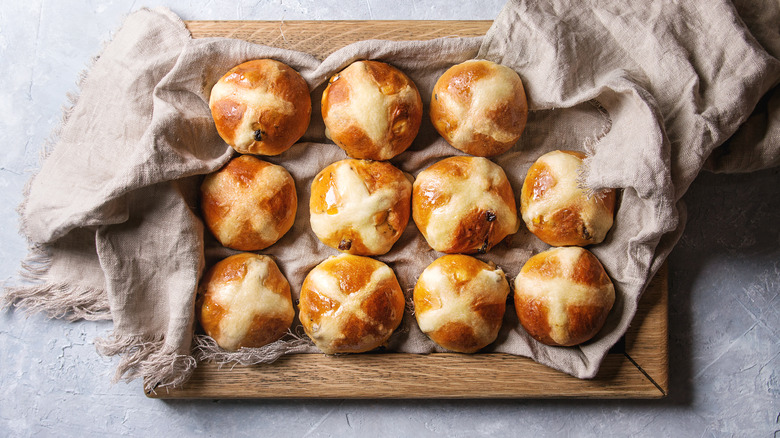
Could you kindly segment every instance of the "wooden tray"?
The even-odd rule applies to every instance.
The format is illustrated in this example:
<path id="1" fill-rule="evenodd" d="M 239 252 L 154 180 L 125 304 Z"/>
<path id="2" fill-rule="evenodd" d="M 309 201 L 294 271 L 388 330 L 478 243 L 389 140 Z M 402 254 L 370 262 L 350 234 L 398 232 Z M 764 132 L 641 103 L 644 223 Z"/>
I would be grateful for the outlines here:
<path id="1" fill-rule="evenodd" d="M 539 364 L 529 359 L 505 354 L 439 354 L 421 355 L 397 353 L 365 354 L 330 357 L 318 354 L 301 354 L 285 356 L 272 364 L 253 366 L 218 367 L 212 364 L 200 364 L 184 387 L 150 391 L 146 396 L 163 399 L 182 398 L 566 398 L 661 398 L 668 394 L 667 310 L 667 270 L 665 265 L 650 284 L 640 302 L 636 316 L 623 340 L 607 355 L 595 380 L 581 380 Z M 450 36 L 470 37 L 484 35 L 492 21 L 307 21 L 286 22 L 222 21 L 191 21 L 186 23 L 194 38 L 212 36 L 240 38 L 251 42 L 308 52 L 322 59 L 340 47 L 362 39 L 416 40 Z"/>

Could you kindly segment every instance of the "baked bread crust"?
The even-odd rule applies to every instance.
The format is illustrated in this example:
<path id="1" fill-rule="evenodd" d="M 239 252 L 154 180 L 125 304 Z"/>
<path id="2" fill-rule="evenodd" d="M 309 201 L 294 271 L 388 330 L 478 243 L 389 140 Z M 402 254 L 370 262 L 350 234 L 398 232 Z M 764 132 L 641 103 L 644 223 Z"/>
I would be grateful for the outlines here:
<path id="1" fill-rule="evenodd" d="M 404 173 L 389 163 L 376 161 L 346 159 L 331 164 L 321 171 L 312 181 L 310 203 L 310 220 L 313 231 L 323 243 L 340 251 L 357 255 L 379 255 L 387 253 L 402 234 L 409 220 L 410 212 L 412 184 Z"/>
<path id="2" fill-rule="evenodd" d="M 529 230 L 545 243 L 554 246 L 583 246 L 602 242 L 612 226 L 615 206 L 615 190 L 604 190 L 590 195 L 578 186 L 578 176 L 585 154 L 575 151 L 553 151 L 541 156 L 530 168 L 525 178 L 521 193 L 521 215 Z"/>
<path id="3" fill-rule="evenodd" d="M 522 81 L 517 73 L 508 67 L 485 60 L 470 60 L 449 68 L 438 80 L 433 89 L 430 107 L 430 118 L 437 131 L 452 146 L 471 155 L 487 157 L 497 155 L 507 151 L 518 141 L 526 125 L 528 110 L 527 100 Z"/>
<path id="4" fill-rule="evenodd" d="M 597 334 L 602 327 L 615 301 L 615 292 L 613 284 L 598 259 L 588 250 L 578 247 L 551 248 L 530 258 L 514 281 L 514 305 L 520 323 L 533 338 L 547 345 L 562 346 L 572 346 L 588 341 Z"/>
<path id="5" fill-rule="evenodd" d="M 404 73 L 388 64 L 376 61 L 357 61 L 330 78 L 328 85 L 322 95 L 321 107 L 323 119 L 326 126 L 326 136 L 331 139 L 352 158 L 376 160 L 389 160 L 406 150 L 417 135 L 422 119 L 422 101 L 416 86 Z"/>
<path id="6" fill-rule="evenodd" d="M 519 226 L 513 190 L 502 168 L 486 158 L 460 156 L 443 159 L 419 173 L 413 185 L 412 216 L 419 230 L 434 250 L 446 253 L 485 253 L 507 236 L 516 232 Z"/>
<path id="7" fill-rule="evenodd" d="M 502 270 L 472 257 L 464 255 L 446 255 L 437 259 L 426 268 L 420 276 L 416 284 L 413 295 L 415 314 L 419 328 L 437 344 L 449 350 L 464 353 L 473 353 L 493 342 L 496 338 L 501 327 L 506 305 L 506 299 L 509 293 L 509 285 Z"/>
<path id="8" fill-rule="evenodd" d="M 306 333 L 320 350 L 327 354 L 366 352 L 384 344 L 401 322 L 405 306 L 404 296 L 392 269 L 382 262 L 366 257 L 344 254 L 328 258 L 310 271 L 302 285 L 299 304 L 299 317 Z"/>
<path id="9" fill-rule="evenodd" d="M 249 155 L 243 155 L 235 158 L 217 172 L 207 175 L 201 186 L 201 207 L 206 226 L 223 246 L 244 251 L 253 251 L 263 249 L 278 241 L 293 225 L 297 209 L 297 196 L 293 178 L 283 167 L 266 162 Z"/>
<path id="10" fill-rule="evenodd" d="M 215 264 L 204 276 L 200 283 L 196 308 L 197 318 L 205 332 L 215 340 L 219 346 L 226 350 L 233 351 L 243 347 L 249 348 L 260 347 L 279 339 L 286 333 L 293 321 L 294 314 L 289 283 L 270 257 L 248 253 L 243 253 L 228 257 Z"/>
<path id="11" fill-rule="evenodd" d="M 238 152 L 244 154 L 277 155 L 287 150 L 304 135 L 310 122 L 312 108 L 308 85 L 298 72 L 285 64 L 271 59 L 259 59 L 243 63 L 228 71 L 212 88 L 209 101 L 209 106 L 219 135 Z"/>

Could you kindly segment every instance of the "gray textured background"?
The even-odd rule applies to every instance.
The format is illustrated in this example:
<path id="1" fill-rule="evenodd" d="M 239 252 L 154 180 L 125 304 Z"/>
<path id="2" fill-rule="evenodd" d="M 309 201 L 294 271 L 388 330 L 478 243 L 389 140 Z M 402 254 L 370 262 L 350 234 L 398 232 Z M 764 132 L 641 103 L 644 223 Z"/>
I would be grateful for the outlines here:
<path id="1" fill-rule="evenodd" d="M 110 330 L 110 323 L 49 321 L 41 315 L 26 316 L 20 312 L 0 312 L 0 436 L 85 436 L 166 434 L 177 433 L 184 436 L 257 436 L 262 434 L 301 436 L 737 436 L 768 437 L 780 435 L 780 168 L 744 175 L 700 175 L 686 196 L 690 219 L 682 240 L 670 257 L 670 397 L 657 401 L 221 401 L 161 401 L 144 398 L 140 382 L 109 384 L 116 360 L 97 356 L 92 340 Z M 19 263 L 26 253 L 26 241 L 18 235 L 16 210 L 24 184 L 37 168 L 40 147 L 57 124 L 68 92 L 75 92 L 77 77 L 127 14 L 141 6 L 165 5 L 185 19 L 288 19 L 494 19 L 505 1 L 499 0 L 479 2 L 442 0 L 348 1 L 193 1 L 175 0 L 138 4 L 134 1 L 86 1 L 0 0 L 0 211 L 0 282 L 13 284 Z"/>

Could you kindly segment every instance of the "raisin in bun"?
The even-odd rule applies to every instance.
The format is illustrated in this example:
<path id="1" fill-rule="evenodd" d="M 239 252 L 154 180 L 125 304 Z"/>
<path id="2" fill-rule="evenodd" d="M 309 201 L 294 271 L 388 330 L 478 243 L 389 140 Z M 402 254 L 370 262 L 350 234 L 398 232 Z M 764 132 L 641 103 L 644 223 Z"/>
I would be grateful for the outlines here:
<path id="1" fill-rule="evenodd" d="M 206 225 L 221 244 L 227 247 L 244 251 L 253 251 L 263 249 L 271 245 L 281 238 L 293 225 L 297 208 L 297 195 L 293 179 L 284 167 L 265 162 L 249 155 L 242 155 L 233 159 L 220 170 L 207 176 L 201 186 L 201 207 Z"/>
<path id="2" fill-rule="evenodd" d="M 242 347 L 260 347 L 277 340 L 285 334 L 293 321 L 294 314 L 289 283 L 270 257 L 249 253 L 242 253 L 227 258 L 214 265 L 201 280 L 196 308 L 198 319 L 204 331 L 216 341 L 219 346 L 226 350 L 234 351 Z"/>
<path id="3" fill-rule="evenodd" d="M 386 162 L 363 160 L 347 159 L 333 163 L 321 171 L 312 181 L 310 204 L 310 220 L 313 231 L 322 242 L 329 246 L 350 254 L 363 255 L 379 255 L 387 253 L 402 234 L 409 220 L 412 184 L 403 172 Z"/>
<path id="4" fill-rule="evenodd" d="M 528 260 L 514 281 L 514 304 L 520 323 L 533 338 L 545 344 L 559 346 L 572 346 L 585 342 L 595 336 L 603 325 L 615 301 L 615 292 L 613 284 L 598 259 L 588 250 L 578 247 L 564 247 L 552 249 L 538 254 Z"/>
<path id="5" fill-rule="evenodd" d="M 484 253 L 507 236 L 516 232 L 519 226 L 513 190 L 502 168 L 488 159 L 477 157 L 458 156 L 441 160 L 419 173 L 413 185 L 412 214 L 415 223 L 427 242 L 434 250 L 446 253 Z"/>
<path id="6" fill-rule="evenodd" d="M 437 344 L 449 350 L 465 353 L 472 353 L 495 341 L 501 326 L 509 290 L 509 285 L 501 269 L 465 255 L 446 255 L 437 259 L 426 268 L 419 278 L 414 289 L 414 302 L 415 316 L 421 330 L 425 333 Z"/>
<path id="7" fill-rule="evenodd" d="M 574 151 L 554 151 L 543 155 L 530 167 L 524 182 L 521 194 L 521 215 L 529 230 L 546 243 L 553 246 L 583 246 L 602 242 L 612 225 L 615 205 L 615 190 L 604 190 L 590 195 L 578 185 L 578 176 L 585 154 Z"/>
<path id="8" fill-rule="evenodd" d="M 326 135 L 352 158 L 379 160 L 389 160 L 407 149 L 417 135 L 422 120 L 422 102 L 416 86 L 403 72 L 385 63 L 374 61 L 359 61 L 352 64 L 331 78 L 322 96 L 322 114 L 326 129 Z"/>
<path id="9" fill-rule="evenodd" d="M 320 350 L 327 354 L 365 352 L 384 344 L 401 322 L 405 306 L 404 295 L 392 269 L 382 262 L 366 257 L 344 254 L 328 258 L 310 271 L 302 285 L 299 304 L 299 317 L 306 333 Z"/>
<path id="10" fill-rule="evenodd" d="M 278 155 L 293 145 L 305 132 L 309 124 L 311 113 L 311 101 L 308 85 L 298 72 L 285 64 L 271 59 L 259 59 L 243 63 L 228 71 L 214 86 L 211 91 L 209 105 L 219 135 L 239 153 L 267 155 Z"/>
<path id="11" fill-rule="evenodd" d="M 434 87 L 430 107 L 430 115 L 432 123 L 441 136 L 454 147 L 469 154 L 484 157 L 497 155 L 507 151 L 518 141 L 526 125 L 528 106 L 522 81 L 516 72 L 505 66 L 484 60 L 470 60 L 452 67 L 440 77 Z"/>

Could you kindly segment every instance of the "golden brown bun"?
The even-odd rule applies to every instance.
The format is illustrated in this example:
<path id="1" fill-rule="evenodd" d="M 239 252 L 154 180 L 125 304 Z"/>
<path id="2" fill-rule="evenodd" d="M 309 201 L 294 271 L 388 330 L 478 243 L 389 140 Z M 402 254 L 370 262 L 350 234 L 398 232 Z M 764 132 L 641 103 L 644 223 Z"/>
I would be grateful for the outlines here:
<path id="1" fill-rule="evenodd" d="M 413 186 L 412 213 L 416 225 L 429 244 L 434 250 L 447 253 L 484 253 L 507 236 L 516 232 L 519 226 L 513 191 L 502 168 L 485 158 L 460 156 L 447 158 L 432 165 L 418 175 Z"/>
<path id="2" fill-rule="evenodd" d="M 498 155 L 510 149 L 519 139 L 526 125 L 528 110 L 526 97 L 522 81 L 516 72 L 509 68 L 486 60 L 470 60 L 452 67 L 442 75 L 434 86 L 430 108 L 431 120 L 438 133 L 454 147 L 469 154 L 484 157 Z"/>
<path id="3" fill-rule="evenodd" d="M 283 336 L 293 322 L 294 314 L 289 283 L 271 258 L 251 253 L 242 253 L 227 258 L 214 265 L 206 274 L 200 282 L 196 310 L 198 319 L 205 332 L 215 340 L 219 346 L 226 350 L 234 351 L 242 347 L 260 347 L 277 340 Z"/>
<path id="4" fill-rule="evenodd" d="M 374 61 L 359 61 L 352 64 L 331 78 L 322 96 L 322 115 L 326 128 L 326 135 L 352 158 L 379 160 L 388 160 L 406 150 L 417 135 L 422 120 L 422 102 L 416 86 L 404 73 L 385 63 Z"/>
<path id="5" fill-rule="evenodd" d="M 325 354 L 366 352 L 384 344 L 401 322 L 405 305 L 405 299 L 394 273 L 387 265 L 371 258 L 345 254 L 328 258 L 309 272 L 302 286 L 299 305 L 300 319 L 306 333 Z"/>
<path id="6" fill-rule="evenodd" d="M 603 325 L 614 303 L 615 297 L 614 286 L 598 259 L 588 250 L 578 247 L 555 248 L 538 254 L 529 259 L 515 280 L 514 287 L 514 304 L 519 320 L 525 329 L 533 338 L 548 345 L 569 346 L 580 344 L 594 337 Z"/>
<path id="7" fill-rule="evenodd" d="M 521 211 L 523 219 L 530 231 L 547 244 L 554 246 L 583 246 L 602 242 L 612 225 L 615 205 L 615 190 L 604 190 L 589 197 L 586 192 L 578 187 L 578 172 L 585 154 L 573 151 L 553 151 L 541 156 L 529 169 L 522 188 L 521 197 Z"/>
<path id="8" fill-rule="evenodd" d="M 244 251 L 253 251 L 265 248 L 276 242 L 293 226 L 297 208 L 297 195 L 293 179 L 283 167 L 266 162 L 249 155 L 243 155 L 233 159 L 220 170 L 207 176 L 201 187 L 201 206 L 206 225 L 221 244 L 227 247 Z"/>
<path id="9" fill-rule="evenodd" d="M 419 278 L 414 289 L 414 301 L 415 315 L 420 329 L 439 345 L 449 350 L 465 353 L 472 353 L 492 343 L 497 338 L 505 310 L 506 299 L 509 293 L 509 285 L 502 270 L 466 255 L 446 255 L 437 259 L 425 269 Z"/>
<path id="10" fill-rule="evenodd" d="M 387 253 L 402 234 L 409 220 L 412 184 L 402 172 L 389 163 L 376 161 L 347 159 L 336 162 L 328 166 L 319 173 L 312 182 L 310 204 L 310 218 L 312 229 L 321 241 L 327 245 L 346 253 L 358 255 L 379 255 Z"/>
<path id="11" fill-rule="evenodd" d="M 310 122 L 311 110 L 311 101 L 308 85 L 298 72 L 283 63 L 269 59 L 260 59 L 243 63 L 233 68 L 220 79 L 211 90 L 209 105 L 219 135 L 239 153 L 269 155 L 278 155 L 292 146 L 305 132 Z"/>

